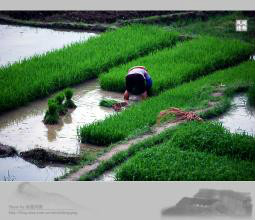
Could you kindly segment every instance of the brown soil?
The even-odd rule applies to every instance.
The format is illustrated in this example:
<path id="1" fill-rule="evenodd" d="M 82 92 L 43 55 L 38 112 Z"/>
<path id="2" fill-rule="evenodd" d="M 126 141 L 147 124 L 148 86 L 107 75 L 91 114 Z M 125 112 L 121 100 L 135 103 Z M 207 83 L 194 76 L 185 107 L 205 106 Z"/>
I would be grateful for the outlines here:
<path id="1" fill-rule="evenodd" d="M 215 15 L 222 15 L 228 13 L 223 11 L 221 12 L 209 11 L 164 11 L 2 11 L 0 14 L 0 23 L 6 24 L 10 24 L 32 26 L 46 28 L 60 29 L 77 30 L 84 30 L 96 32 L 102 32 L 108 30 L 114 30 L 119 27 L 126 24 L 136 23 L 153 24 L 170 24 L 171 22 L 183 20 L 188 19 L 194 19 L 199 18 L 203 20 L 207 20 L 208 16 Z"/>
<path id="2" fill-rule="evenodd" d="M 15 19 L 28 20 L 33 20 L 44 21 L 48 22 L 53 21 L 63 20 L 75 22 L 83 22 L 91 24 L 92 23 L 113 23 L 119 20 L 123 20 L 130 19 L 139 18 L 158 15 L 164 15 L 168 14 L 175 13 L 175 11 L 7 11 L 1 13 L 7 15 Z"/>
<path id="3" fill-rule="evenodd" d="M 17 153 L 15 149 L 12 147 L 5 145 L 0 144 L 0 158 L 13 156 L 14 155 Z"/>
<path id="4" fill-rule="evenodd" d="M 36 148 L 31 150 L 22 152 L 20 153 L 20 157 L 21 157 L 25 160 L 30 162 L 38 166 L 39 167 L 45 167 L 47 164 L 52 163 L 57 163 L 70 164 L 77 163 L 79 160 L 79 156 L 75 155 L 66 154 L 62 152 L 55 151 L 49 150 L 46 151 L 45 149 Z"/>

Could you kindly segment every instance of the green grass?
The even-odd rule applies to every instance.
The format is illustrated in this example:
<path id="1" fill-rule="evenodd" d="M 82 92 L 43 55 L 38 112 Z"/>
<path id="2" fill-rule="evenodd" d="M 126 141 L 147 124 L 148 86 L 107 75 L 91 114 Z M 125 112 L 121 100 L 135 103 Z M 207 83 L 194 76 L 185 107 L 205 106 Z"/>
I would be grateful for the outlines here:
<path id="1" fill-rule="evenodd" d="M 255 159 L 255 138 L 244 134 L 232 134 L 218 123 L 212 122 L 187 122 L 187 123 L 179 125 L 173 128 L 168 129 L 158 135 L 152 137 L 131 146 L 126 150 L 116 154 L 109 160 L 101 162 L 97 169 L 81 177 L 80 180 L 85 181 L 93 180 L 107 171 L 113 169 L 138 153 L 150 148 L 157 148 L 163 144 L 165 145 L 169 142 L 172 146 L 177 147 L 182 150 L 187 150 L 204 152 L 213 154 L 217 156 L 227 156 L 230 160 L 235 159 L 240 159 L 254 161 Z"/>
<path id="2" fill-rule="evenodd" d="M 38 55 L 26 60 L 4 67 L 0 67 L 0 86 L 1 90 L 0 97 L 0 113 L 17 107 L 25 104 L 38 98 L 47 96 L 53 92 L 98 76 L 102 72 L 107 71 L 113 67 L 126 62 L 155 50 L 175 45 L 178 39 L 178 34 L 175 32 L 169 32 L 160 27 L 144 25 L 131 25 L 119 29 L 115 31 L 104 33 L 97 37 L 91 38 L 87 41 L 73 44 L 62 49 L 47 53 L 43 55 Z"/>
<path id="3" fill-rule="evenodd" d="M 215 73 L 192 82 L 183 84 L 176 88 L 164 92 L 157 97 L 153 97 L 135 105 L 117 114 L 111 116 L 102 121 L 95 122 L 91 124 L 81 127 L 79 131 L 79 135 L 82 142 L 87 142 L 99 145 L 108 145 L 124 139 L 133 134 L 138 130 L 143 128 L 153 126 L 156 122 L 156 118 L 160 111 L 172 107 L 181 108 L 185 110 L 193 110 L 208 107 L 208 101 L 214 98 L 210 96 L 216 86 L 220 84 L 225 84 L 226 87 L 236 86 L 240 85 L 248 87 L 252 77 L 255 78 L 255 74 L 254 70 L 255 66 L 255 62 L 249 61 L 238 66 L 215 72 Z M 221 99 L 225 99 L 222 96 Z"/>
<path id="4" fill-rule="evenodd" d="M 167 130 L 163 132 L 158 135 L 154 136 L 131 146 L 126 150 L 120 152 L 113 155 L 113 157 L 108 160 L 104 161 L 102 161 L 96 169 L 80 177 L 81 182 L 82 181 L 89 181 L 93 180 L 103 174 L 105 171 L 113 169 L 113 168 L 122 163 L 127 159 L 132 156 L 139 152 L 151 147 L 155 147 L 160 144 L 168 140 L 172 135 L 175 129 L 167 129 Z"/>
<path id="5" fill-rule="evenodd" d="M 254 17 L 250 17 L 242 12 L 229 12 L 229 15 L 220 15 L 216 16 L 214 15 L 209 16 L 208 20 L 196 19 L 182 19 L 175 22 L 171 22 L 167 27 L 172 31 L 177 31 L 183 34 L 186 34 L 194 36 L 202 35 L 206 35 L 224 38 L 228 38 L 237 39 L 255 44 L 255 22 Z M 235 28 L 236 28 L 236 20 L 248 20 L 248 28 L 247 32 L 237 32 Z"/>
<path id="6" fill-rule="evenodd" d="M 219 156 L 227 156 L 230 158 L 245 160 L 255 160 L 255 138 L 246 134 L 232 134 L 229 130 L 225 129 L 222 125 L 218 123 L 198 122 L 191 122 L 180 125 L 170 140 L 174 146 L 178 147 L 183 150 L 193 150 L 209 152 Z"/>
<path id="7" fill-rule="evenodd" d="M 102 89 L 123 92 L 125 89 L 125 77 L 130 67 L 134 66 L 141 65 L 146 67 L 153 80 L 153 85 L 151 91 L 152 94 L 158 94 L 164 90 L 174 87 L 184 82 L 190 81 L 219 69 L 234 65 L 249 58 L 255 48 L 255 47 L 250 44 L 238 41 L 239 40 L 231 40 L 208 37 L 200 37 L 200 38 L 178 43 L 176 47 L 172 48 L 168 48 L 141 58 L 139 58 L 130 62 L 114 68 L 107 73 L 100 75 L 100 85 Z"/>
<path id="8" fill-rule="evenodd" d="M 158 147 L 149 149 L 139 153 L 122 165 L 118 170 L 116 174 L 116 180 L 135 181 L 224 181 L 239 181 L 246 180 L 255 181 L 255 171 L 254 173 L 255 166 L 254 162 L 238 160 L 230 160 L 226 157 L 222 156 L 222 157 L 217 156 L 203 152 L 192 151 L 188 150 L 184 152 L 169 142 Z"/>

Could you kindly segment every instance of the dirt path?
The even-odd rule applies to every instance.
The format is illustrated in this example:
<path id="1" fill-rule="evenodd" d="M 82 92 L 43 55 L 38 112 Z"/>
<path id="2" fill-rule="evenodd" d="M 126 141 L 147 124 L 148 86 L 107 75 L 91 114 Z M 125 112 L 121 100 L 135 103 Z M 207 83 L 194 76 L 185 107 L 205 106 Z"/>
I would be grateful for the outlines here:
<path id="1" fill-rule="evenodd" d="M 158 126 L 152 128 L 152 130 L 149 134 L 145 134 L 133 139 L 131 139 L 124 143 L 122 143 L 116 146 L 108 152 L 101 156 L 97 158 L 97 159 L 94 163 L 90 165 L 86 165 L 80 169 L 78 171 L 71 174 L 62 180 L 65 181 L 77 181 L 83 175 L 90 172 L 90 171 L 94 170 L 99 166 L 100 162 L 105 161 L 111 158 L 115 154 L 128 149 L 131 145 L 136 144 L 144 140 L 153 136 L 157 135 L 166 129 L 173 127 L 183 122 L 176 122 L 174 123 L 169 123 Z"/>
<path id="2" fill-rule="evenodd" d="M 115 155 L 115 154 L 128 149 L 128 148 L 134 144 L 136 144 L 146 139 L 154 136 L 159 134 L 165 130 L 169 128 L 174 127 L 182 123 L 187 122 L 185 121 L 180 121 L 178 122 L 171 122 L 153 126 L 151 129 L 151 132 L 137 137 L 133 139 L 131 139 L 124 143 L 121 143 L 117 145 L 108 152 L 103 155 L 99 157 L 90 165 L 86 165 L 77 171 L 73 173 L 62 179 L 60 180 L 63 181 L 76 181 L 80 179 L 80 177 L 94 170 L 99 166 L 100 162 L 108 160 Z M 206 112 L 214 108 L 218 103 L 219 102 L 209 102 L 209 107 L 205 109 L 201 110 L 193 111 L 197 114 L 204 112 Z M 221 88 L 217 88 L 218 91 L 216 91 L 211 95 L 214 96 L 223 96 L 223 91 L 225 90 Z"/>

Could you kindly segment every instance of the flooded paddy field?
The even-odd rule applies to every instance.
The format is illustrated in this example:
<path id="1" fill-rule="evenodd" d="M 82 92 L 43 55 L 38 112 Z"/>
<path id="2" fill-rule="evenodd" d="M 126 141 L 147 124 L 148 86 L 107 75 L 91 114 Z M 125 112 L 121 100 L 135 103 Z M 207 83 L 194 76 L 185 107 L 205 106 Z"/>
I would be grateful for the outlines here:
<path id="1" fill-rule="evenodd" d="M 217 121 L 221 123 L 226 129 L 230 130 L 230 132 L 235 133 L 241 133 L 239 134 L 245 133 L 251 136 L 255 136 L 255 108 L 249 105 L 248 100 L 247 94 L 243 93 L 239 93 L 235 95 L 234 96 L 231 102 L 231 108 L 225 113 L 220 116 L 213 119 L 211 120 L 213 121 Z M 109 182 L 116 181 L 116 174 L 118 167 L 118 166 L 114 168 L 105 172 L 94 180 L 95 181 L 100 181 Z"/>
<path id="2" fill-rule="evenodd" d="M 83 144 L 80 143 L 77 136 L 77 128 L 82 125 L 98 120 L 103 119 L 107 116 L 115 112 L 111 109 L 99 106 L 100 99 L 107 98 L 122 100 L 122 95 L 118 93 L 106 92 L 101 90 L 96 79 L 74 88 L 74 95 L 73 99 L 78 108 L 68 112 L 65 116 L 61 117 L 61 122 L 57 125 L 45 125 L 42 121 L 47 108 L 47 99 L 37 101 L 13 111 L 8 112 L 0 117 L 0 140 L 1 144 L 14 147 L 19 152 L 30 150 L 36 148 L 42 148 L 46 150 L 51 150 L 58 151 L 70 154 L 79 154 L 84 150 L 89 150 L 96 151 L 101 149 L 93 145 Z M 19 171 L 23 173 L 23 171 L 31 169 L 31 172 L 25 172 L 30 174 L 30 180 L 38 179 L 41 173 L 41 180 L 45 180 L 46 176 L 50 177 L 46 180 L 51 180 L 58 176 L 63 175 L 65 170 L 64 166 L 58 167 L 59 166 L 54 167 L 46 166 L 42 172 L 41 168 L 37 168 L 38 172 L 35 177 L 32 171 L 37 169 L 35 167 L 24 161 L 21 158 L 14 157 L 6 159 L 7 158 L 0 159 L 0 163 L 4 165 L 0 167 L 5 167 L 5 176 L 8 169 L 10 169 L 10 173 L 15 176 L 15 178 L 22 178 L 17 180 L 23 180 L 22 175 L 14 175 Z M 4 179 L 4 173 L 0 174 Z M 12 163 L 16 165 L 9 166 Z M 18 165 L 18 163 L 23 165 Z"/>
<path id="3" fill-rule="evenodd" d="M 62 31 L 49 29 L 29 27 L 22 26 L 4 25 L 0 24 L 0 48 L 1 46 L 0 55 L 0 66 L 5 65 L 13 63 L 22 59 L 30 57 L 36 54 L 41 54 L 52 50 L 61 48 L 65 45 L 82 40 L 86 40 L 91 37 L 97 34 L 84 32 Z"/>
<path id="4" fill-rule="evenodd" d="M 244 132 L 250 135 L 251 135 L 255 136 L 255 108 L 250 106 L 247 102 L 248 102 L 248 98 L 247 98 L 246 94 L 242 93 L 235 96 L 234 97 L 231 104 L 231 109 L 224 114 L 219 117 L 214 120 L 216 120 L 222 123 L 223 126 L 228 129 L 232 132 L 242 133 Z"/>
<path id="5" fill-rule="evenodd" d="M 71 154 L 79 154 L 82 148 L 89 148 L 92 146 L 88 145 L 80 144 L 77 135 L 77 128 L 82 125 L 90 123 L 96 120 L 104 119 L 108 115 L 115 112 L 111 109 L 99 106 L 100 100 L 104 98 L 121 99 L 122 95 L 118 93 L 106 92 L 101 90 L 96 80 L 92 80 L 74 88 L 74 95 L 73 99 L 77 107 L 77 108 L 69 112 L 60 119 L 60 123 L 56 125 L 45 125 L 42 121 L 47 108 L 47 99 L 36 101 L 30 104 L 29 105 L 7 113 L 0 117 L 0 139 L 2 144 L 15 147 L 16 150 L 20 152 L 32 149 L 37 147 L 59 151 Z"/>
<path id="6" fill-rule="evenodd" d="M 52 126 L 44 125 L 42 120 L 47 109 L 47 99 L 43 99 L 33 102 L 26 106 L 0 115 L 0 142 L 1 144 L 13 147 L 19 152 L 40 147 L 38 148 L 50 149 L 72 154 L 79 154 L 83 148 L 90 148 L 93 150 L 98 150 L 90 146 L 80 145 L 77 136 L 77 129 L 80 124 L 89 123 L 95 120 L 102 119 L 114 111 L 99 106 L 98 103 L 104 97 L 118 98 L 120 95 L 112 93 L 105 93 L 100 90 L 97 81 L 95 80 L 74 88 L 74 101 L 79 107 L 62 117 L 59 125 Z M 0 53 L 0 65 L 6 65 L 27 58 L 36 54 L 41 54 L 51 50 L 60 48 L 70 43 L 88 39 L 89 37 L 96 36 L 96 34 L 83 32 L 61 31 L 47 29 L 5 25 L 0 25 L 1 50 Z M 62 175 L 70 169 L 58 164 L 52 164 L 39 167 L 34 164 L 28 162 L 17 156 L 0 158 L 0 180 L 12 181 L 19 180 L 27 180 L 50 181 L 57 177 Z"/>
<path id="7" fill-rule="evenodd" d="M 81 135 L 82 141 L 102 145 L 108 145 L 124 138 L 137 129 L 149 124 L 152 125 L 157 112 L 172 105 L 172 106 L 185 107 L 194 106 L 200 104 L 201 100 L 193 98 L 188 91 L 195 91 L 200 94 L 202 85 L 211 84 L 211 80 L 226 82 L 227 70 L 224 72 L 218 72 L 216 79 L 208 76 L 204 81 L 194 80 L 190 83 L 176 89 L 176 94 L 169 91 L 150 100 L 121 114 L 117 114 L 111 109 L 99 106 L 99 101 L 106 98 L 110 99 L 123 100 L 122 94 L 110 91 L 102 91 L 97 80 L 92 80 L 73 87 L 74 94 L 73 99 L 78 108 L 69 111 L 66 115 L 62 117 L 58 125 L 45 125 L 43 122 L 44 115 L 48 107 L 47 102 L 49 97 L 35 101 L 37 97 L 35 93 L 29 104 L 20 108 L 3 113 L 0 117 L 0 145 L 13 147 L 18 154 L 25 151 L 39 148 L 48 151 L 60 152 L 69 155 L 79 155 L 86 151 L 95 152 L 101 151 L 101 147 L 88 144 L 81 144 L 77 134 L 78 128 L 87 129 L 87 132 L 93 131 L 91 135 L 93 141 L 87 140 L 86 132 Z M 51 180 L 64 174 L 70 169 L 65 161 L 62 165 L 55 163 L 50 163 L 43 166 L 32 161 L 34 164 L 28 162 L 17 156 L 13 156 L 0 159 L 2 169 L 0 173 L 1 180 Z M 33 64 L 30 69 L 30 73 L 29 77 L 32 82 L 16 80 L 16 84 L 21 90 L 14 90 L 14 82 L 10 80 L 6 90 L 1 101 L 5 100 L 8 106 L 9 102 L 5 97 L 10 97 L 10 91 L 14 91 L 14 98 L 18 95 L 22 94 L 22 88 L 27 88 L 23 94 L 29 94 L 30 86 L 35 82 Z M 70 73 L 66 70 L 76 64 L 84 63 L 84 56 L 79 55 L 80 59 L 78 62 L 74 55 L 77 55 L 75 50 L 73 54 L 67 58 L 73 57 L 73 63 L 65 65 L 67 60 L 60 56 L 61 60 L 62 73 L 75 78 L 73 74 L 79 73 L 74 67 Z M 233 74 L 232 78 L 239 77 L 243 77 L 246 81 L 247 69 L 253 66 L 248 62 L 239 66 Z M 246 110 L 247 106 L 245 101 L 240 104 L 239 101 L 234 99 L 233 104 L 238 108 L 243 108 L 246 115 L 241 119 L 237 116 L 236 121 L 242 120 L 244 125 L 248 125 L 245 121 L 247 117 Z M 228 120 L 225 118 L 230 114 L 240 116 L 241 113 L 232 112 L 233 108 L 221 118 L 214 119 L 222 122 L 223 126 L 227 127 L 227 122 L 233 120 L 233 116 Z M 110 181 L 114 181 L 116 169 L 106 173 L 97 180 Z M 100 68 L 94 73 L 93 77 L 97 77 L 101 72 L 105 71 L 104 66 L 95 55 L 95 60 Z M 61 77 L 57 77 L 59 80 L 59 85 L 53 88 L 58 89 L 73 84 L 70 80 L 67 85 L 61 81 Z M 241 62 L 249 53 L 248 44 L 243 46 L 245 51 L 244 57 L 236 59 Z M 85 126 L 99 120 L 102 120 L 114 113 L 114 116 L 101 123 Z M 43 67 L 39 79 L 47 75 L 49 69 Z M 58 76 L 59 68 L 57 66 L 51 76 Z M 232 129 L 234 133 L 238 129 L 244 131 L 250 128 L 240 127 Z M 16 72 L 15 80 L 22 76 L 22 72 Z M 96 65 L 91 65 L 91 69 L 89 67 L 86 73 L 89 75 L 91 71 Z M 94 52 L 94 46 L 91 50 L 87 52 L 87 58 L 91 56 L 91 52 Z M 109 52 L 101 51 L 100 57 L 109 57 L 104 55 Z M 244 76 L 239 74 L 242 67 L 246 71 Z M 76 83 L 83 82 L 85 78 L 81 77 Z M 186 50 L 182 48 L 180 54 L 185 54 Z M 106 64 L 116 65 L 118 64 L 111 64 L 111 60 L 107 60 Z M 233 165 L 231 161 L 225 161 L 225 164 Z M 44 66 L 44 61 L 42 61 L 38 66 L 39 67 Z M 114 59 L 118 57 L 113 49 Z M 38 83 L 38 89 L 43 92 L 40 87 L 41 83 Z M 18 107 L 14 99 L 13 107 Z M 249 130 L 249 134 L 253 134 L 255 130 Z M 181 153 L 176 151 L 170 154 L 177 153 L 180 157 Z M 48 81 L 50 86 L 54 77 Z M 131 50 L 131 54 L 140 52 Z M 45 97 L 49 93 L 43 93 L 44 95 L 39 97 Z M 212 158 L 212 161 L 218 161 L 218 158 Z M 86 66 L 79 68 L 82 72 Z M 97 40 L 102 38 L 96 38 L 91 41 L 93 46 L 93 40 Z M 51 62 L 56 59 L 52 57 L 49 61 Z M 213 45 L 217 44 L 217 41 L 212 41 Z M 19 56 L 16 61 L 23 59 Z M 6 74 L 12 76 L 11 71 Z M 253 114 L 253 119 L 249 118 L 249 122 L 255 118 Z M 169 65 L 167 65 L 165 70 L 169 69 Z M 86 47 L 81 51 L 87 51 Z M 215 68 L 210 70 L 209 75 Z M 66 54 L 70 55 L 68 49 Z M 183 97 L 184 93 L 189 95 Z M 117 130 L 115 124 L 119 125 Z M 17 46 L 14 44 L 14 51 Z M 9 69 L 17 65 L 12 65 Z M 162 75 L 162 79 L 167 76 Z M 113 42 L 110 38 L 109 43 Z M 214 60 L 213 55 L 210 59 Z M 242 44 L 239 49 L 242 50 Z M 34 51 L 33 55 L 38 53 Z M 217 59 L 215 64 L 218 65 Z M 155 69 L 153 72 L 158 73 Z M 248 118 L 252 115 L 249 113 Z M 124 48 L 122 44 L 120 48 Z M 222 59 L 226 59 L 223 55 Z M 177 62 L 182 66 L 181 62 Z M 2 106 L 6 106 L 4 102 Z M 225 47 L 226 44 L 221 44 Z"/>

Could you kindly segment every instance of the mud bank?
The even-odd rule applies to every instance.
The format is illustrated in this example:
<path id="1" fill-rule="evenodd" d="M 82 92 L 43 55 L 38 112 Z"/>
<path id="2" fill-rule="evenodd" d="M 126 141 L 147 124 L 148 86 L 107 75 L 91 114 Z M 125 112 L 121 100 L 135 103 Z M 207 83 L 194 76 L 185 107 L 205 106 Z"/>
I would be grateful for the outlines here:
<path id="1" fill-rule="evenodd" d="M 82 30 L 99 32 L 103 32 L 109 30 L 113 30 L 123 25 L 134 23 L 157 24 L 168 24 L 177 21 L 181 19 L 198 19 L 207 20 L 209 16 L 219 15 L 223 15 L 229 12 L 223 12 L 213 11 L 209 12 L 201 11 L 184 11 L 186 12 L 178 11 L 73 11 L 67 12 L 63 11 L 53 12 L 44 12 L 22 11 L 12 12 L 0 12 L 0 23 L 7 24 L 21 25 L 45 28 L 52 28 L 78 30 Z"/>
<path id="2" fill-rule="evenodd" d="M 58 152 L 50 150 L 46 150 L 38 148 L 36 148 L 31 150 L 22 152 L 18 155 L 21 157 L 25 160 L 36 165 L 41 168 L 41 167 L 45 167 L 47 164 L 51 164 L 58 163 L 67 165 L 68 164 L 77 164 L 80 158 L 79 155 L 74 155 L 66 154 L 62 152 Z"/>
<path id="3" fill-rule="evenodd" d="M 0 144 L 0 158 L 12 156 L 16 154 L 17 153 L 15 149 L 12 147 L 5 145 Z"/>

